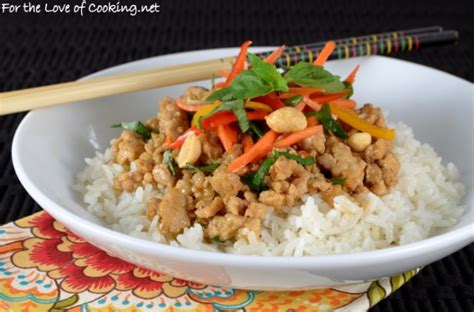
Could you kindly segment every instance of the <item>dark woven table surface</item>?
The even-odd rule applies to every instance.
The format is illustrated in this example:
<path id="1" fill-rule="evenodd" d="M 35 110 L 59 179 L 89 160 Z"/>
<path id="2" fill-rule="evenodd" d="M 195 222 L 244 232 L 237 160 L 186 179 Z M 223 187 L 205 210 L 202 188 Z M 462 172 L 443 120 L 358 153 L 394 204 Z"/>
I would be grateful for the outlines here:
<path id="1" fill-rule="evenodd" d="M 474 80 L 471 47 L 474 46 L 473 13 L 473 1 L 432 1 L 426 2 L 404 1 L 306 1 L 292 0 L 283 5 L 273 1 L 205 1 L 163 0 L 160 14 L 143 14 L 133 17 L 122 14 L 88 14 L 82 17 L 70 14 L 0 14 L 0 91 L 5 91 L 72 80 L 107 67 L 147 57 L 175 52 L 199 49 L 236 46 L 246 39 L 252 39 L 255 45 L 297 44 L 362 34 L 435 25 L 440 25 L 446 28 L 459 30 L 461 39 L 458 45 L 398 55 L 396 57 L 440 69 L 470 81 Z M 472 265 L 474 258 L 474 244 L 456 253 L 430 265 L 394 294 L 374 307 L 371 311 L 474 311 L 474 277 Z M 0 117 L 0 224 L 26 216 L 40 209 L 22 187 L 15 174 L 11 160 L 11 144 L 16 127 L 25 115 L 24 113 Z M 128 0 L 121 3 L 139 3 L 138 1 Z M 81 2 L 70 0 L 72 4 Z"/>

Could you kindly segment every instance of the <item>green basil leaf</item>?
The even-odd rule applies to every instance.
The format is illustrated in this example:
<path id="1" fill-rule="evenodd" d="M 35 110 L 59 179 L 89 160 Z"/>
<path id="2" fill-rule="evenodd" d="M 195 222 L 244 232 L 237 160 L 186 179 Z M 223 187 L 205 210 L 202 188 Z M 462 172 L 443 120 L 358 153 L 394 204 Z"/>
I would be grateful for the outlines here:
<path id="1" fill-rule="evenodd" d="M 293 154 L 286 152 L 279 151 L 275 151 L 274 154 L 275 156 L 276 154 L 277 159 L 281 156 L 283 156 L 289 159 L 292 159 L 301 164 L 305 166 L 310 166 L 314 164 L 315 163 L 315 159 L 312 157 L 306 157 L 306 158 Z"/>
<path id="2" fill-rule="evenodd" d="M 264 132 L 253 122 L 249 122 L 249 130 L 253 133 L 259 138 L 262 138 L 264 134 Z"/>
<path id="3" fill-rule="evenodd" d="M 248 57 L 252 66 L 252 70 L 258 77 L 264 81 L 273 88 L 274 91 L 284 91 L 284 92 L 288 91 L 288 87 L 285 80 L 279 73 L 274 65 L 265 62 L 259 57 L 251 53 L 247 53 Z"/>
<path id="4" fill-rule="evenodd" d="M 195 173 L 200 171 L 201 172 L 210 174 L 211 173 L 220 166 L 220 163 L 213 163 L 203 166 L 195 166 L 189 163 L 186 165 L 186 169 L 190 170 L 191 172 Z"/>
<path id="5" fill-rule="evenodd" d="M 163 163 L 168 166 L 167 167 L 171 174 L 174 176 L 176 175 L 175 166 L 176 165 L 175 161 L 171 156 L 172 150 L 166 150 L 163 155 Z"/>
<path id="6" fill-rule="evenodd" d="M 138 121 L 131 121 L 129 122 L 124 122 L 116 124 L 114 124 L 110 127 L 115 128 L 121 128 L 129 130 L 134 132 L 142 136 L 143 138 L 148 139 L 151 137 L 151 133 L 145 126 L 142 122 Z"/>
<path id="7" fill-rule="evenodd" d="M 239 126 L 242 132 L 243 133 L 247 132 L 249 128 L 249 121 L 247 117 L 247 114 L 243 106 L 244 105 L 236 107 L 233 110 L 234 115 L 237 117 Z"/>
<path id="8" fill-rule="evenodd" d="M 230 86 L 231 93 L 234 98 L 239 99 L 248 99 L 257 97 L 265 95 L 269 93 L 273 90 L 271 86 L 266 83 L 256 75 L 253 71 L 249 70 L 245 70 L 235 77 Z"/>
<path id="9" fill-rule="evenodd" d="M 349 136 L 346 132 L 338 122 L 332 118 L 331 112 L 329 104 L 324 104 L 319 112 L 311 112 L 307 114 L 309 116 L 313 116 L 317 118 L 321 123 L 326 131 L 335 135 L 343 139 L 348 139 Z"/>
<path id="10" fill-rule="evenodd" d="M 206 101 L 212 101 L 221 100 L 227 96 L 229 96 L 231 92 L 230 88 L 224 88 L 215 91 L 206 98 Z"/>
<path id="11" fill-rule="evenodd" d="M 344 185 L 346 181 L 346 178 L 334 178 L 332 179 L 331 180 L 332 184 L 335 185 Z"/>
<path id="12" fill-rule="evenodd" d="M 300 103 L 303 99 L 304 97 L 301 95 L 298 95 L 294 96 L 285 100 L 284 103 L 289 106 L 295 106 Z"/>
<path id="13" fill-rule="evenodd" d="M 342 91 L 344 88 L 344 84 L 340 81 L 340 77 L 332 74 L 320 66 L 305 62 L 300 62 L 294 66 L 285 74 L 285 78 L 288 83 L 294 83 L 300 86 L 305 87 L 324 88 L 326 94 L 334 93 Z"/>

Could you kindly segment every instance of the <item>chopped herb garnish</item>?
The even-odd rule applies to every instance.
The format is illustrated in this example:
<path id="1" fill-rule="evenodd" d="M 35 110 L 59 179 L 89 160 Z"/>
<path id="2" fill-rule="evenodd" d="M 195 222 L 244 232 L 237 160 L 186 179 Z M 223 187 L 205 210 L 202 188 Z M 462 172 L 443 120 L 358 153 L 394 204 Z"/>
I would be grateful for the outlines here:
<path id="1" fill-rule="evenodd" d="M 295 106 L 300 103 L 303 99 L 304 97 L 301 95 L 298 95 L 291 97 L 285 100 L 284 103 L 289 106 Z"/>
<path id="2" fill-rule="evenodd" d="M 259 57 L 251 53 L 247 53 L 248 57 L 252 66 L 251 70 L 262 80 L 267 84 L 271 86 L 274 91 L 284 91 L 284 92 L 288 91 L 288 86 L 284 78 L 280 74 L 274 65 L 265 62 Z"/>
<path id="3" fill-rule="evenodd" d="M 264 132 L 258 127 L 256 123 L 252 122 L 249 122 L 249 130 L 253 133 L 259 138 L 262 138 L 264 134 Z"/>
<path id="4" fill-rule="evenodd" d="M 175 166 L 176 165 L 175 161 L 171 156 L 172 150 L 166 150 L 163 155 L 163 163 L 168 166 L 167 167 L 171 174 L 174 176 L 176 175 Z"/>
<path id="5" fill-rule="evenodd" d="M 344 84 L 340 81 L 340 77 L 332 74 L 328 71 L 319 66 L 310 63 L 304 62 L 300 62 L 294 66 L 285 74 L 285 78 L 288 83 L 293 83 L 303 87 L 324 88 L 326 94 L 340 92 L 345 88 Z"/>
<path id="6" fill-rule="evenodd" d="M 186 170 L 187 169 L 194 173 L 200 171 L 204 173 L 211 173 L 220 166 L 220 163 L 213 163 L 203 166 L 195 166 L 191 164 L 188 163 L 186 166 Z"/>
<path id="7" fill-rule="evenodd" d="M 345 130 L 342 127 L 337 121 L 332 118 L 331 111 L 329 104 L 324 104 L 320 110 L 321 111 L 315 112 L 311 112 L 306 115 L 311 116 L 313 116 L 317 118 L 321 123 L 326 131 L 335 135 L 343 139 L 347 139 L 349 137 Z"/>
<path id="8" fill-rule="evenodd" d="M 264 160 L 260 167 L 258 171 L 254 173 L 243 177 L 244 182 L 253 190 L 259 192 L 269 189 L 263 182 L 265 175 L 269 170 L 272 165 L 282 156 L 287 158 L 292 159 L 301 164 L 305 166 L 309 166 L 315 164 L 315 159 L 312 157 L 306 157 L 306 158 L 293 154 L 286 152 L 278 151 L 274 151 L 271 156 Z"/>
<path id="9" fill-rule="evenodd" d="M 273 91 L 272 87 L 259 77 L 257 75 L 254 71 L 250 70 L 245 70 L 235 77 L 230 86 L 230 90 L 233 97 L 237 99 L 246 99 L 253 98 L 265 95 Z"/>
<path id="10" fill-rule="evenodd" d="M 353 95 L 354 91 L 352 83 L 344 82 L 345 88 L 347 91 L 348 89 L 348 94 L 343 98 L 348 99 Z"/>
<path id="11" fill-rule="evenodd" d="M 344 185 L 346 181 L 346 178 L 332 178 L 331 181 L 333 185 Z"/>
<path id="12" fill-rule="evenodd" d="M 132 121 L 128 122 L 125 122 L 114 124 L 110 127 L 115 128 L 121 128 L 129 130 L 134 132 L 140 135 L 145 139 L 149 139 L 151 137 L 151 133 L 145 126 L 142 122 L 138 121 Z"/>
<path id="13" fill-rule="evenodd" d="M 231 97 L 231 92 L 230 88 L 224 88 L 215 91 L 206 98 L 206 101 L 210 101 L 223 100 L 227 98 L 227 97 Z"/>
<path id="14" fill-rule="evenodd" d="M 249 52 L 248 55 L 252 68 L 241 72 L 233 79 L 229 87 L 215 91 L 207 97 L 206 101 L 213 101 L 217 100 L 226 101 L 237 99 L 241 100 L 246 99 L 253 98 L 265 95 L 273 91 L 288 91 L 287 83 L 277 70 L 275 66 L 265 62 L 259 57 Z"/>

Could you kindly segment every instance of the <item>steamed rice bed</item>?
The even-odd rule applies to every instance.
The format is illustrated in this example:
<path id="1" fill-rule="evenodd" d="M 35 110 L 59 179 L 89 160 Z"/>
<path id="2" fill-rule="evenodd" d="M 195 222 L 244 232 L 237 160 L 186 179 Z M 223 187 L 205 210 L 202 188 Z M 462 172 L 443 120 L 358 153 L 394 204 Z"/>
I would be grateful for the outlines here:
<path id="1" fill-rule="evenodd" d="M 390 194 L 380 197 L 368 192 L 362 205 L 345 196 L 337 196 L 334 201 L 334 207 L 330 207 L 318 196 L 305 196 L 303 204 L 288 210 L 285 218 L 277 216 L 270 211 L 264 220 L 260 240 L 250 233 L 246 240 L 241 239 L 233 243 L 205 243 L 203 228 L 197 223 L 187 229 L 174 240 L 167 240 L 158 230 L 158 216 L 154 217 L 151 222 L 146 218 L 146 201 L 152 198 L 164 196 L 150 184 L 138 188 L 133 192 L 126 192 L 116 195 L 113 186 L 113 179 L 125 170 L 121 165 L 109 162 L 113 156 L 111 149 L 107 149 L 103 154 L 97 153 L 96 158 L 86 158 L 87 167 L 78 175 L 75 189 L 80 192 L 89 211 L 98 217 L 103 218 L 112 229 L 135 236 L 161 243 L 195 249 L 243 254 L 283 256 L 298 256 L 346 253 L 384 248 L 408 243 L 424 239 L 443 229 L 455 225 L 466 207 L 458 205 L 464 194 L 464 186 L 459 181 L 458 171 L 452 163 L 442 166 L 441 159 L 428 144 L 422 144 L 414 138 L 412 129 L 402 123 L 393 124 L 397 134 L 393 151 L 401 165 L 398 184 L 390 190 Z M 133 162 L 130 170 L 134 170 Z"/>

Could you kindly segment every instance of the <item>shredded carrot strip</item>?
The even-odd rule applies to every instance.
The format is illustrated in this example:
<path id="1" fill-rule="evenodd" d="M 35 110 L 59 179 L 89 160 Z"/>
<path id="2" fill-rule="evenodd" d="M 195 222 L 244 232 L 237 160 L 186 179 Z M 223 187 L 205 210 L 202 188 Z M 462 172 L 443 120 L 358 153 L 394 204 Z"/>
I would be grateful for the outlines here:
<path id="1" fill-rule="evenodd" d="M 282 54 L 285 48 L 285 45 L 283 45 L 278 48 L 279 49 L 274 50 L 271 54 L 264 59 L 265 62 L 267 63 L 274 64 Z"/>
<path id="2" fill-rule="evenodd" d="M 353 109 L 355 108 L 357 104 L 354 100 L 348 99 L 339 99 L 331 101 L 329 103 L 337 106 L 349 109 Z"/>
<path id="3" fill-rule="evenodd" d="M 244 134 L 242 140 L 244 151 L 244 153 L 247 153 L 251 148 L 254 144 L 252 137 L 250 135 Z"/>
<path id="4" fill-rule="evenodd" d="M 297 143 L 305 138 L 318 134 L 323 132 L 323 128 L 320 124 L 316 126 L 310 126 L 303 130 L 295 132 L 292 133 L 285 138 L 278 141 L 273 144 L 273 147 L 275 147 L 279 148 L 289 146 Z"/>
<path id="5" fill-rule="evenodd" d="M 215 88 L 218 89 L 227 87 L 228 84 L 225 82 L 220 82 L 215 84 Z"/>
<path id="6" fill-rule="evenodd" d="M 321 105 L 316 101 L 314 101 L 308 97 L 304 97 L 303 100 L 305 103 L 307 105 L 312 109 L 316 111 L 319 111 L 321 109 Z"/>
<path id="7" fill-rule="evenodd" d="M 305 109 L 306 103 L 304 100 L 302 101 L 295 106 L 295 110 L 296 109 L 300 111 L 303 111 Z"/>
<path id="8" fill-rule="evenodd" d="M 333 51 L 335 49 L 336 45 L 334 41 L 328 41 L 323 48 L 319 54 L 314 62 L 314 64 L 319 66 L 323 66 Z"/>
<path id="9" fill-rule="evenodd" d="M 229 72 L 223 69 L 221 69 L 220 68 L 219 73 L 222 77 L 227 78 L 230 74 Z"/>
<path id="10" fill-rule="evenodd" d="M 345 82 L 350 83 L 348 84 L 353 84 L 355 80 L 356 75 L 360 67 L 360 65 L 357 65 L 347 77 L 345 80 Z"/>
<path id="11" fill-rule="evenodd" d="M 233 66 L 231 71 L 226 80 L 225 85 L 226 86 L 230 85 L 231 81 L 243 70 L 245 66 L 245 62 L 247 54 L 247 50 L 248 48 L 252 43 L 252 41 L 245 41 L 242 45 L 239 53 Z"/>
<path id="12" fill-rule="evenodd" d="M 244 167 L 251 162 L 260 155 L 268 153 L 268 148 L 272 146 L 273 143 L 276 139 L 278 135 L 275 131 L 270 130 L 258 141 L 251 147 L 249 151 L 243 154 L 228 165 L 228 171 L 234 172 Z"/>
<path id="13" fill-rule="evenodd" d="M 233 130 L 227 125 L 218 125 L 216 129 L 217 134 L 226 152 L 231 150 L 234 143 L 233 142 L 232 134 L 230 132 Z"/>

